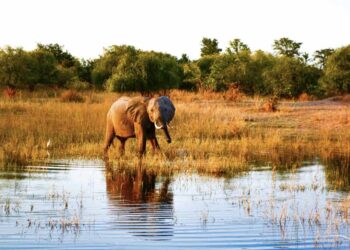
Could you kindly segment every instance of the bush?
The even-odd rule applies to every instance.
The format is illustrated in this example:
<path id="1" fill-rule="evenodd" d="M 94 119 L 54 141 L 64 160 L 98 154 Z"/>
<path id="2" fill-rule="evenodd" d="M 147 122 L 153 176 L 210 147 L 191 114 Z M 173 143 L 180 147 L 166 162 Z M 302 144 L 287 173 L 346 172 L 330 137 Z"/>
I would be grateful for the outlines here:
<path id="1" fill-rule="evenodd" d="M 85 101 L 84 97 L 79 94 L 76 90 L 66 90 L 68 91 L 64 91 L 61 95 L 61 101 L 64 102 L 73 102 L 80 103 Z"/>
<path id="2" fill-rule="evenodd" d="M 277 111 L 277 109 L 278 99 L 274 97 L 272 97 L 268 99 L 262 104 L 261 111 L 266 112 L 273 112 Z"/>
<path id="3" fill-rule="evenodd" d="M 11 99 L 15 97 L 17 93 L 15 88 L 11 86 L 8 86 L 4 89 L 3 93 L 6 98 Z"/>
<path id="4" fill-rule="evenodd" d="M 325 91 L 327 95 L 340 95 L 350 93 L 350 44 L 349 46 L 341 48 L 337 50 L 331 55 L 327 59 L 324 71 L 324 76 L 320 80 L 321 86 Z"/>
<path id="5" fill-rule="evenodd" d="M 78 91 L 82 91 L 91 89 L 91 85 L 87 82 L 79 80 L 76 76 L 72 81 L 67 84 L 66 87 L 70 88 L 68 89 L 73 89 Z"/>
<path id="6" fill-rule="evenodd" d="M 298 97 L 298 101 L 304 102 L 308 101 L 312 101 L 316 99 L 315 97 L 304 92 L 305 93 L 303 93 Z"/>
<path id="7" fill-rule="evenodd" d="M 231 101 L 237 101 L 241 99 L 244 95 L 242 92 L 240 92 L 238 88 L 234 86 L 230 86 L 228 90 L 226 92 L 225 90 L 224 97 L 225 99 Z"/>

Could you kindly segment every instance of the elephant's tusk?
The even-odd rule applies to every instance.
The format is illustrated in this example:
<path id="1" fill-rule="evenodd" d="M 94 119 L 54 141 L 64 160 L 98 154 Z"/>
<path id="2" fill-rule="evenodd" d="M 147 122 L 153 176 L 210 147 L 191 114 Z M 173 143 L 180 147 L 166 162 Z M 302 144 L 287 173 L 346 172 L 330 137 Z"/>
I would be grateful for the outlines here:
<path id="1" fill-rule="evenodd" d="M 160 129 L 164 126 L 158 126 L 156 122 L 157 121 L 154 122 L 156 129 Z"/>

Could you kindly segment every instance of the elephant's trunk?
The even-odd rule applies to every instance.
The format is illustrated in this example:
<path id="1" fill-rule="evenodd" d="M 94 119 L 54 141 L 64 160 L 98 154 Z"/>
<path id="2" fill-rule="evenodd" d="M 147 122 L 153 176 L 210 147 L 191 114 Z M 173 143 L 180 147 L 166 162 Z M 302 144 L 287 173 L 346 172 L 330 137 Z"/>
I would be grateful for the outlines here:
<path id="1" fill-rule="evenodd" d="M 166 136 L 168 144 L 169 143 L 171 143 L 171 139 L 170 135 L 168 131 L 168 127 L 166 122 L 165 122 L 163 118 L 163 125 L 162 123 L 163 126 L 162 127 Z"/>

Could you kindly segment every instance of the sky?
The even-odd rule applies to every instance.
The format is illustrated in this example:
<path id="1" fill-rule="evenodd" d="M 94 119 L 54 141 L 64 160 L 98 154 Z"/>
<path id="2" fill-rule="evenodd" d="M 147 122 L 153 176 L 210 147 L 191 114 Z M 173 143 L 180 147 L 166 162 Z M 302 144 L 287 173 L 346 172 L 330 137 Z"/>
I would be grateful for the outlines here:
<path id="1" fill-rule="evenodd" d="M 326 48 L 336 48 L 350 44 L 350 1 L 343 0 L 173 0 L 44 0 L 0 0 L 0 48 L 9 45 L 15 47 L 22 47 L 27 50 L 35 49 L 37 43 L 58 43 L 75 56 L 87 59 L 94 59 L 103 53 L 103 49 L 113 45 L 132 45 L 139 49 L 159 51 L 169 53 L 178 57 L 185 52 L 193 60 L 200 56 L 201 41 L 203 37 L 216 38 L 219 42 L 219 47 L 225 49 L 231 40 L 238 38 L 248 45 L 252 51 L 260 49 L 273 53 L 272 45 L 275 39 L 286 37 L 298 42 L 303 42 L 301 50 L 311 54 L 316 50 Z"/>

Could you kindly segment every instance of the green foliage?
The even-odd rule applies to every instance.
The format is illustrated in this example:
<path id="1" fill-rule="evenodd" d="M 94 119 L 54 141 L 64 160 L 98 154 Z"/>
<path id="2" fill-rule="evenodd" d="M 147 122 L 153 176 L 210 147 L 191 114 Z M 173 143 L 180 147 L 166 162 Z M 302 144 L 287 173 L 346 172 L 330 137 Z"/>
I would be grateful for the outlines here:
<path id="1" fill-rule="evenodd" d="M 309 93 L 314 91 L 317 86 L 317 81 L 320 76 L 320 72 L 315 67 L 307 65 L 295 58 L 291 58 L 286 56 L 277 57 L 273 67 L 269 71 L 265 71 L 263 75 L 265 85 L 268 89 L 268 92 L 276 96 L 281 97 L 296 97 L 305 92 Z"/>
<path id="2" fill-rule="evenodd" d="M 140 90 L 147 91 L 155 91 L 165 89 L 177 88 L 181 80 L 182 72 L 182 68 L 178 64 L 176 58 L 167 54 L 152 52 L 144 52 L 139 55 L 137 66 L 141 69 L 143 78 L 146 84 L 145 88 Z"/>
<path id="3" fill-rule="evenodd" d="M 181 64 L 191 63 L 190 62 L 190 60 L 187 54 L 182 54 L 180 59 L 178 59 L 178 63 Z"/>
<path id="4" fill-rule="evenodd" d="M 58 78 L 58 71 L 56 67 L 57 61 L 53 54 L 49 52 L 44 50 L 37 49 L 29 53 L 31 60 L 29 67 L 28 83 L 33 87 L 37 84 L 52 84 L 57 82 Z"/>
<path id="5" fill-rule="evenodd" d="M 29 71 L 30 58 L 27 52 L 21 48 L 17 48 L 5 47 L 4 49 L 0 49 L 0 84 L 6 86 L 6 85 L 19 86 L 23 86 L 27 80 L 26 77 Z"/>
<path id="6" fill-rule="evenodd" d="M 78 70 L 78 76 L 80 80 L 85 82 L 92 83 L 92 76 L 91 78 L 93 68 L 94 68 L 95 61 L 93 60 L 86 60 L 82 59 L 80 63 L 80 65 L 77 70 Z"/>
<path id="7" fill-rule="evenodd" d="M 282 55 L 288 57 L 295 57 L 299 56 L 300 53 L 299 50 L 302 43 L 299 43 L 292 40 L 284 37 L 274 41 L 273 49 L 280 55 Z"/>
<path id="8" fill-rule="evenodd" d="M 322 70 L 325 67 L 326 63 L 327 60 L 330 55 L 334 53 L 334 49 L 328 48 L 326 49 L 324 49 L 315 51 L 314 56 L 314 60 L 317 66 L 318 65 Z"/>
<path id="9" fill-rule="evenodd" d="M 180 83 L 179 88 L 182 89 L 189 90 L 194 91 L 192 90 L 197 90 L 200 85 L 201 79 L 200 81 L 201 73 L 201 72 L 198 66 L 195 62 L 188 62 L 190 63 L 183 64 L 183 81 Z"/>
<path id="10" fill-rule="evenodd" d="M 321 75 L 321 71 L 315 67 L 307 64 L 307 60 L 302 60 L 299 58 L 292 58 L 284 56 L 277 57 L 262 51 L 258 51 L 252 54 L 249 50 L 236 50 L 235 53 L 229 52 L 221 55 L 211 56 L 205 56 L 196 62 L 201 73 L 200 78 L 205 88 L 217 91 L 223 90 L 234 87 L 247 94 L 252 95 L 256 94 L 263 95 L 272 95 L 280 97 L 296 97 L 304 92 L 312 94 L 318 94 L 318 80 Z"/>
<path id="11" fill-rule="evenodd" d="M 152 52 L 143 52 L 132 49 L 122 54 L 118 53 L 114 60 L 115 64 L 111 69 L 111 74 L 106 81 L 106 88 L 110 91 L 116 91 L 120 92 L 125 91 L 136 91 L 145 92 L 162 90 L 166 89 L 177 88 L 179 85 L 183 74 L 182 69 L 178 63 L 176 58 L 167 54 Z M 111 55 L 107 53 L 108 60 L 111 60 Z M 100 68 L 104 72 L 109 72 L 106 70 L 104 71 Z"/>
<path id="12" fill-rule="evenodd" d="M 258 50 L 253 54 L 251 55 L 252 59 L 250 69 L 252 73 L 253 71 L 252 84 L 252 90 L 251 88 L 252 93 L 260 95 L 271 95 L 272 93 L 268 83 L 266 82 L 265 81 L 264 76 L 267 72 L 271 71 L 276 62 L 276 58 L 271 54 L 270 53 L 266 53 L 260 50 Z"/>
<path id="13" fill-rule="evenodd" d="M 250 52 L 250 50 L 248 46 L 239 39 L 235 39 L 231 41 L 230 40 L 229 46 L 226 50 L 227 53 L 231 55 L 234 54 L 238 55 L 241 52 L 245 51 Z"/>
<path id="14" fill-rule="evenodd" d="M 68 68 L 76 66 L 80 63 L 79 62 L 73 55 L 72 56 L 69 52 L 65 51 L 63 46 L 56 43 L 54 44 L 48 44 L 46 45 L 38 43 L 37 46 L 37 50 L 45 51 L 51 53 L 55 58 L 60 65 L 65 68 Z"/>
<path id="15" fill-rule="evenodd" d="M 139 87 L 139 89 L 143 90 L 145 86 L 141 72 L 140 68 L 138 68 L 136 64 L 137 62 L 137 54 L 136 50 L 131 53 L 126 53 L 116 58 L 117 63 L 112 69 L 112 75 L 107 79 L 106 84 L 106 88 L 108 91 L 115 92 L 132 91 L 136 91 Z"/>
<path id="16" fill-rule="evenodd" d="M 66 87 L 72 90 L 83 91 L 91 89 L 91 85 L 88 82 L 80 80 L 78 77 L 74 77 L 69 83 L 67 83 L 65 87 Z"/>
<path id="17" fill-rule="evenodd" d="M 54 65 L 56 69 L 55 76 L 52 76 L 46 83 L 53 83 L 61 87 L 66 85 L 73 80 L 73 78 L 79 75 L 78 73 L 82 68 L 81 62 L 68 52 L 64 50 L 64 47 L 58 44 L 51 44 L 45 45 L 38 43 L 36 51 L 47 54 L 50 54 L 55 60 Z"/>
<path id="18" fill-rule="evenodd" d="M 201 55 L 202 57 L 205 56 L 218 54 L 222 51 L 221 50 L 218 46 L 218 42 L 217 39 L 204 38 L 202 39 L 201 48 Z"/>
<path id="19" fill-rule="evenodd" d="M 141 51 L 132 46 L 112 46 L 105 49 L 103 54 L 97 60 L 79 60 L 65 50 L 60 44 L 38 44 L 36 49 L 29 51 L 18 48 L 5 47 L 0 49 L 0 87 L 7 87 L 13 91 L 17 88 L 28 88 L 32 91 L 37 84 L 65 87 L 75 90 L 84 90 L 93 87 L 97 89 L 106 89 L 110 91 L 138 91 L 143 93 L 178 88 L 190 90 L 205 89 L 217 91 L 229 89 L 236 89 L 248 95 L 272 95 L 278 97 L 297 97 L 302 93 L 315 96 L 344 94 L 350 92 L 350 45 L 337 50 L 329 49 L 317 50 L 314 54 L 314 65 L 311 64 L 309 54 L 299 52 L 301 44 L 286 38 L 275 40 L 274 47 L 276 55 L 260 51 L 251 52 L 248 46 L 239 39 L 232 40 L 223 54 L 216 39 L 202 38 L 201 58 L 192 62 L 185 53 L 179 59 L 168 54 L 151 51 Z"/>
<path id="20" fill-rule="evenodd" d="M 321 79 L 321 85 L 327 95 L 336 95 L 341 94 L 350 93 L 350 45 L 346 46 L 336 50 L 330 55 L 329 55 L 325 65 L 324 71 L 324 75 Z"/>
<path id="21" fill-rule="evenodd" d="M 124 45 L 122 46 L 118 46 L 114 45 L 104 50 L 104 54 L 98 59 L 94 62 L 93 71 L 92 69 L 91 78 L 92 82 L 95 86 L 102 87 L 106 83 L 107 79 L 111 78 L 112 75 L 120 63 L 118 62 L 124 58 L 130 58 L 135 57 L 138 52 L 133 46 L 128 46 Z M 119 77 L 123 78 L 122 76 Z"/>
<path id="22" fill-rule="evenodd" d="M 222 90 L 231 87 L 236 87 L 247 94 L 263 93 L 264 86 L 261 86 L 262 82 L 262 73 L 265 68 L 271 65 L 271 62 L 267 60 L 268 56 L 261 52 L 251 55 L 250 50 L 243 50 L 236 53 L 228 53 L 216 57 L 212 64 L 210 65 L 208 77 L 204 80 L 209 88 L 213 90 Z"/>
<path id="23" fill-rule="evenodd" d="M 220 56 L 218 55 L 207 55 L 209 56 L 204 56 L 197 60 L 197 65 L 200 71 L 200 76 L 203 81 L 211 72 L 211 68 L 216 59 Z"/>

